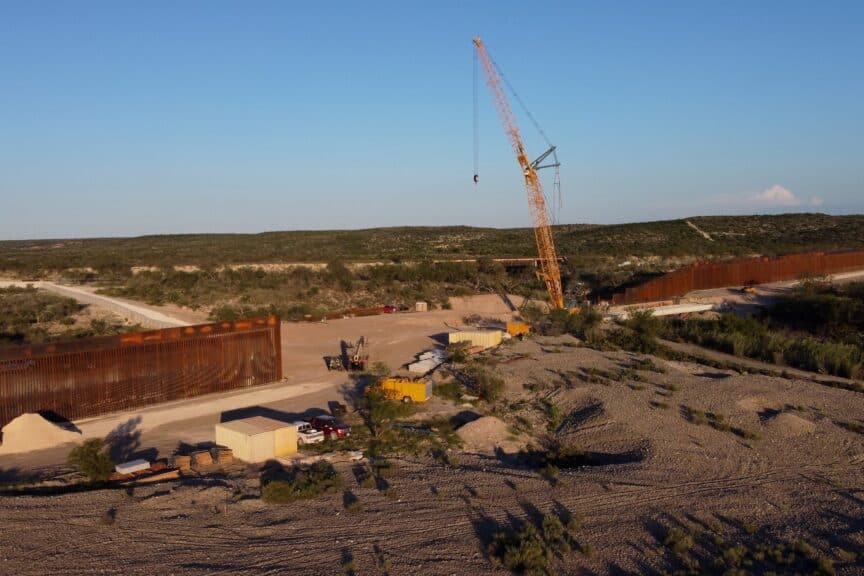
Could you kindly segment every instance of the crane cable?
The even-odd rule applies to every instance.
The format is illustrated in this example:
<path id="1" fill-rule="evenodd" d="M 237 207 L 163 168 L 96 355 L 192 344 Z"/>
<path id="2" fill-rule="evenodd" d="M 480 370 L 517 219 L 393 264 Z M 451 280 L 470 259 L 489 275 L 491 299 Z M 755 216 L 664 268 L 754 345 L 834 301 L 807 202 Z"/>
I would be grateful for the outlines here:
<path id="1" fill-rule="evenodd" d="M 491 55 L 489 55 L 489 59 L 506 87 L 510 92 L 534 127 L 544 140 L 549 148 L 554 146 L 536 119 L 527 107 L 522 99 Z M 556 166 L 554 175 L 551 208 L 552 224 L 558 224 L 560 211 L 563 206 L 563 199 L 561 191 L 560 172 L 560 168 Z M 475 67 L 476 65 L 476 50 L 475 52 Z M 475 94 L 476 92 L 476 81 L 475 83 Z M 557 153 L 555 157 L 557 164 Z"/>
<path id="2" fill-rule="evenodd" d="M 475 186 L 479 183 L 479 127 L 478 80 L 479 76 L 478 71 L 478 57 L 477 50 L 474 48 L 473 75 L 473 148 L 474 174 L 473 179 Z"/>
<path id="3" fill-rule="evenodd" d="M 479 89 L 478 54 L 476 48 L 473 50 L 474 56 L 473 79 L 473 124 L 474 136 L 474 181 L 475 185 L 479 183 L 479 110 L 478 97 Z M 550 140 L 521 98 L 493 58 L 489 54 L 489 59 L 504 84 L 513 96 L 530 121 L 549 147 L 553 146 Z M 560 168 L 556 166 L 553 184 L 552 203 L 552 216 L 553 224 L 558 224 L 559 214 L 563 206 L 563 197 L 561 191 Z"/>
<path id="4" fill-rule="evenodd" d="M 537 121 L 528 109 L 524 102 L 510 83 L 506 76 L 502 71 L 490 54 L 489 59 L 492 63 L 496 71 L 509 91 L 510 91 L 535 128 L 539 133 L 549 147 L 553 146 L 551 142 Z"/>

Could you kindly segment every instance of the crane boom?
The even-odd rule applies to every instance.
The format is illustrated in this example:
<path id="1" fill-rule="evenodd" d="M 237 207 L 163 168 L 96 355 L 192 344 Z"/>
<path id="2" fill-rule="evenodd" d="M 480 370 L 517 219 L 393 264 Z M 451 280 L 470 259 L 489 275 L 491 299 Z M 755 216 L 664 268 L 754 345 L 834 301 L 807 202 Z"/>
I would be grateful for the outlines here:
<path id="1" fill-rule="evenodd" d="M 550 220 L 542 187 L 537 171 L 540 162 L 554 151 L 554 146 L 534 162 L 529 159 L 517 124 L 503 88 L 500 77 L 480 38 L 473 40 L 482 64 L 487 84 L 506 134 L 515 152 L 524 177 L 534 233 L 538 251 L 540 266 L 540 275 L 546 285 L 553 308 L 564 309 L 564 303 L 558 258 L 552 235 Z"/>

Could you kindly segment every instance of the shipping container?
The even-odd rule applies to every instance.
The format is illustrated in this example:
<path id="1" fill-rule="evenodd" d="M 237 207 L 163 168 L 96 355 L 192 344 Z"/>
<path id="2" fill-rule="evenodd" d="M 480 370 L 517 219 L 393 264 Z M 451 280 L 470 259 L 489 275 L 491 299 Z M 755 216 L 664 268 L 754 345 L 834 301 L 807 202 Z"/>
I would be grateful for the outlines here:
<path id="1" fill-rule="evenodd" d="M 484 349 L 500 345 L 503 339 L 502 330 L 493 330 L 491 331 L 466 331 L 452 332 L 448 334 L 448 343 L 452 344 L 464 342 L 468 342 L 470 345 L 480 347 Z"/>
<path id="2" fill-rule="evenodd" d="M 230 448 L 236 458 L 251 463 L 260 463 L 272 459 L 291 455 L 297 452 L 297 430 L 295 425 L 260 416 L 220 423 L 215 426 L 215 440 L 217 445 Z"/>

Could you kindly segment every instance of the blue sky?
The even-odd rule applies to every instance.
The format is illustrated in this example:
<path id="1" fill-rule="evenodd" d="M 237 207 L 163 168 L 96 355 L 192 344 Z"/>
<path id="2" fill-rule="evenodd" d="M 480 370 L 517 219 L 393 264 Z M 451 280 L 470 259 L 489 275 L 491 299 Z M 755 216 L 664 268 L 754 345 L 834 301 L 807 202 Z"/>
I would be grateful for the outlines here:
<path id="1" fill-rule="evenodd" d="M 472 185 L 472 35 L 481 35 L 494 58 L 561 153 L 564 202 L 559 221 L 603 223 L 673 218 L 692 215 L 806 211 L 864 213 L 864 2 L 751 2 L 394 2 L 1 2 L 0 20 L 0 239 L 112 236 L 184 232 L 222 232 L 454 224 L 507 227 L 530 225 L 522 178 L 485 89 L 480 95 L 480 187 Z M 539 155 L 544 144 L 514 99 L 513 104 L 531 155 Z"/>

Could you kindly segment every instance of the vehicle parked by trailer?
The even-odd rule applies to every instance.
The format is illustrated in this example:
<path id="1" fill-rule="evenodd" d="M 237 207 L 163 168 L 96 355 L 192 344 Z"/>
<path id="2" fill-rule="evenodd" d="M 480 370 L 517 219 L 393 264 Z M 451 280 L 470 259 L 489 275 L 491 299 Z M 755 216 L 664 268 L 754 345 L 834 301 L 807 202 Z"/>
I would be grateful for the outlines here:
<path id="1" fill-rule="evenodd" d="M 297 445 L 305 445 L 323 442 L 325 438 L 324 433 L 320 430 L 315 429 L 309 422 L 303 421 L 295 421 L 294 424 L 297 429 Z"/>

